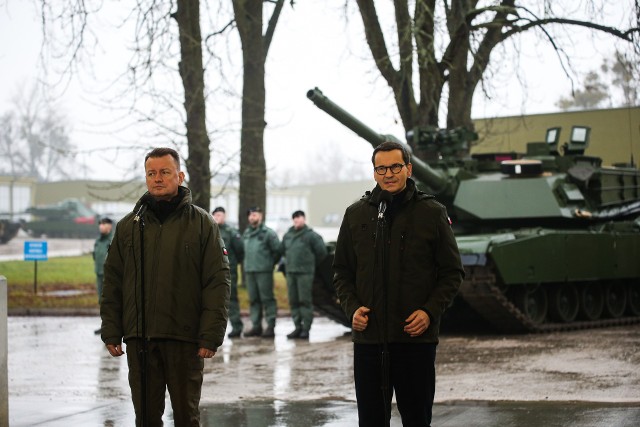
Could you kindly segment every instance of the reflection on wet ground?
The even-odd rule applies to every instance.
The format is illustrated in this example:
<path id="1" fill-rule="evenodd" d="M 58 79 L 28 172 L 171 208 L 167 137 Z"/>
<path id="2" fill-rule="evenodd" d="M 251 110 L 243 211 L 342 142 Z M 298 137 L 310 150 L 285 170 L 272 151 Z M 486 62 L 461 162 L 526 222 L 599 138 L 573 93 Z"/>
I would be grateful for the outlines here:
<path id="1" fill-rule="evenodd" d="M 201 409 L 203 426 L 230 427 L 271 427 L 290 426 L 313 427 L 357 426 L 357 413 L 351 376 L 352 348 L 349 337 L 343 335 L 348 329 L 320 317 L 314 324 L 310 341 L 287 340 L 285 336 L 293 326 L 290 319 L 279 320 L 274 341 L 257 338 L 227 340 L 215 358 L 206 362 Z M 127 380 L 126 358 L 110 358 L 99 338 L 92 333 L 99 326 L 99 318 L 89 317 L 9 317 L 9 417 L 11 426 L 133 426 L 133 412 Z M 575 426 L 636 426 L 640 424 L 640 406 L 630 403 L 610 404 L 530 402 L 457 402 L 453 404 L 436 404 L 434 408 L 434 426 L 527 426 L 552 425 Z M 173 426 L 170 404 L 167 399 L 166 425 Z M 401 426 L 400 416 L 394 408 L 391 426 Z"/>

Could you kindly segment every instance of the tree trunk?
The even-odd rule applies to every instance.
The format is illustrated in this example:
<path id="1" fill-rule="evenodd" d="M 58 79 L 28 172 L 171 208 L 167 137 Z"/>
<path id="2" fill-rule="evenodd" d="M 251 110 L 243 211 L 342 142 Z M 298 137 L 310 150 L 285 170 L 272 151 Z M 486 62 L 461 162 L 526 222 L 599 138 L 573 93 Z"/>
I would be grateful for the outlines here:
<path id="1" fill-rule="evenodd" d="M 244 70 L 243 75 L 242 118 L 240 166 L 239 201 L 239 215 L 238 222 L 241 230 L 247 227 L 247 209 L 252 206 L 260 206 L 264 211 L 266 207 L 266 164 L 264 156 L 263 140 L 265 125 L 265 84 L 264 79 L 265 49 L 262 33 L 262 18 L 263 6 L 262 1 L 252 0 L 234 0 L 233 4 L 236 21 L 242 45 Z"/>
<path id="2" fill-rule="evenodd" d="M 210 207 L 211 183 L 209 138 L 206 126 L 206 116 L 204 94 L 204 74 L 202 57 L 201 34 L 199 12 L 199 0 L 177 0 L 177 11 L 174 16 L 179 26 L 179 35 L 181 50 L 181 60 L 179 64 L 179 71 L 182 79 L 185 96 L 186 128 L 188 147 L 188 157 L 185 161 L 189 178 L 189 186 L 192 192 L 194 204 L 208 211 Z"/>

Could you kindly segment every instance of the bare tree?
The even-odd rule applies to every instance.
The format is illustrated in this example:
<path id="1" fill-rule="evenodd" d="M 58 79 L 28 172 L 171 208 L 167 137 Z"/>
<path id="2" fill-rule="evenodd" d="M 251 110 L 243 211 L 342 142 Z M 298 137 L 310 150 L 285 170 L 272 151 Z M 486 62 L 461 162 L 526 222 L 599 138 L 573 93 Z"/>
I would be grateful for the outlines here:
<path id="1" fill-rule="evenodd" d="M 583 87 L 572 92 L 570 96 L 560 98 L 556 104 L 563 110 L 596 108 L 601 106 L 603 100 L 608 99 L 611 107 L 628 107 L 637 105 L 640 101 L 639 95 L 640 91 L 640 66 L 636 63 L 628 60 L 626 55 L 616 49 L 613 59 L 605 59 L 599 69 L 589 71 L 584 78 Z M 617 88 L 618 96 L 614 93 Z"/>
<path id="2" fill-rule="evenodd" d="M 607 87 L 601 80 L 599 75 L 596 71 L 591 71 L 585 76 L 584 87 L 581 89 L 575 90 L 570 97 L 561 97 L 556 104 L 561 110 L 582 109 L 588 109 L 597 108 L 605 100 L 609 98 Z"/>
<path id="3" fill-rule="evenodd" d="M 635 106 L 640 104 L 640 65 L 636 62 L 629 59 L 627 55 L 617 50 L 611 66 L 606 59 L 601 68 L 604 73 L 609 73 L 612 77 L 612 84 L 617 87 L 622 91 L 623 99 L 622 106 L 628 107 Z"/>
<path id="4" fill-rule="evenodd" d="M 0 116 L 0 173 L 7 174 L 11 176 L 28 176 L 35 177 L 40 181 L 47 181 L 55 179 L 68 178 L 76 166 L 74 156 L 75 147 L 69 140 L 69 131 L 66 119 L 57 106 L 44 98 L 35 86 L 30 90 L 21 92 L 13 97 L 13 109 Z"/>
<path id="5" fill-rule="evenodd" d="M 242 45 L 244 70 L 243 75 L 242 120 L 241 141 L 239 220 L 240 230 L 246 228 L 248 218 L 244 214 L 252 205 L 266 206 L 266 166 L 264 154 L 265 106 L 265 64 L 267 55 L 284 2 L 284 0 L 274 0 L 273 11 L 263 35 L 263 4 L 272 2 L 257 0 L 233 0 L 233 4 L 235 19 Z"/>
<path id="6" fill-rule="evenodd" d="M 363 23 L 367 42 L 379 72 L 391 88 L 403 126 L 407 131 L 416 126 L 437 126 L 440 108 L 446 103 L 447 110 L 446 127 L 451 128 L 462 126 L 472 129 L 471 110 L 473 97 L 477 87 L 482 83 L 491 61 L 491 54 L 501 45 L 518 34 L 536 30 L 555 51 L 564 67 L 570 63 L 559 39 L 553 36 L 552 28 L 580 27 L 605 34 L 632 45 L 636 54 L 640 54 L 640 2 L 635 1 L 636 14 L 627 30 L 601 24 L 598 1 L 586 2 L 593 12 L 593 21 L 574 20 L 568 10 L 563 17 L 555 11 L 560 7 L 557 2 L 546 1 L 541 4 L 542 11 L 538 14 L 522 0 L 478 1 L 394 0 L 395 22 L 394 45 L 388 46 L 376 9 L 376 2 L 372 0 L 356 0 Z M 410 12 L 410 2 L 414 8 Z"/>
<path id="7" fill-rule="evenodd" d="M 129 113 L 137 116 L 138 120 L 132 123 L 136 126 L 142 123 L 153 124 L 152 134 L 146 136 L 154 140 L 153 145 L 160 139 L 180 150 L 186 144 L 188 152 L 185 161 L 194 203 L 208 210 L 210 201 L 212 172 L 210 168 L 211 150 L 206 118 L 206 97 L 200 16 L 201 1 L 197 0 L 141 0 L 132 4 L 123 18 L 124 22 L 118 22 L 111 30 L 124 28 L 133 30 L 132 54 L 127 69 L 117 79 L 125 84 L 117 100 L 129 100 Z M 70 79 L 81 65 L 90 64 L 92 51 L 100 44 L 98 35 L 94 31 L 94 26 L 104 8 L 113 7 L 100 2 L 96 4 L 79 0 L 57 3 L 40 0 L 45 46 L 45 62 L 57 62 L 59 74 Z M 182 95 L 167 83 L 176 69 L 181 79 Z M 146 150 L 150 145 L 138 148 Z M 181 102 L 182 112 L 178 107 Z"/>

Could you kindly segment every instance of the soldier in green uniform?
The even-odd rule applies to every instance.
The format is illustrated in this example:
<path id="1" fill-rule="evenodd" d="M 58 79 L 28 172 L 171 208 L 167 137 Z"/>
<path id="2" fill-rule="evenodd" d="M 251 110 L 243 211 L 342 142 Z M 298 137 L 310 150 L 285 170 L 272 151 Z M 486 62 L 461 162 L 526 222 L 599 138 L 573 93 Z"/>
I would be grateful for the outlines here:
<path id="1" fill-rule="evenodd" d="M 239 231 L 226 223 L 226 210 L 222 207 L 217 207 L 212 211 L 212 215 L 220 230 L 220 233 L 225 243 L 228 254 L 231 278 L 231 287 L 229 311 L 229 319 L 232 329 L 227 337 L 233 338 L 240 337 L 243 329 L 243 323 L 241 319 L 237 290 L 238 268 L 238 264 L 243 262 L 244 256 L 244 245 Z"/>
<path id="2" fill-rule="evenodd" d="M 281 258 L 280 242 L 275 231 L 263 225 L 263 213 L 260 207 L 253 207 L 248 210 L 248 220 L 249 224 L 243 234 L 245 256 L 243 265 L 244 269 L 244 281 L 249 295 L 250 307 L 250 316 L 253 328 L 243 334 L 246 337 L 260 336 L 272 339 L 275 335 L 275 325 L 277 310 L 277 306 L 274 294 L 274 284 L 273 280 L 274 266 Z M 263 311 L 267 326 L 263 331 L 262 323 Z"/>
<path id="3" fill-rule="evenodd" d="M 112 230 L 113 226 L 112 219 L 105 217 L 99 220 L 99 230 L 100 234 L 94 243 L 93 257 L 94 263 L 94 269 L 96 276 L 96 284 L 98 299 L 98 303 L 100 303 L 102 295 L 104 275 L 104 264 L 113 236 Z M 95 334 L 100 334 L 101 329 L 94 330 Z"/>
<path id="4" fill-rule="evenodd" d="M 312 285 L 316 267 L 328 254 L 322 237 L 306 225 L 305 212 L 298 210 L 292 214 L 293 225 L 283 237 L 282 248 L 285 258 L 285 273 L 287 282 L 288 296 L 291 314 L 296 329 L 286 336 L 290 338 L 308 339 L 313 317 Z"/>

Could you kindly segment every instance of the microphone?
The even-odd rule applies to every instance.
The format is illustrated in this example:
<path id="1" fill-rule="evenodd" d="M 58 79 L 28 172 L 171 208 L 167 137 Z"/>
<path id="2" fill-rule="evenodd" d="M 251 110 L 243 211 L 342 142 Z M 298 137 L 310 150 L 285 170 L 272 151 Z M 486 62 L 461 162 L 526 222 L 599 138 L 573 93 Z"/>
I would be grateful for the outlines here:
<path id="1" fill-rule="evenodd" d="M 142 217 L 148 208 L 150 203 L 152 202 L 153 198 L 150 193 L 146 193 L 141 199 L 140 201 L 140 205 L 134 217 L 134 222 L 139 222 Z"/>
<path id="2" fill-rule="evenodd" d="M 393 196 L 390 192 L 386 190 L 382 190 L 379 195 L 377 199 L 379 204 L 378 209 L 378 220 L 382 220 L 384 218 L 384 214 L 386 210 L 388 205 L 392 200 Z"/>

